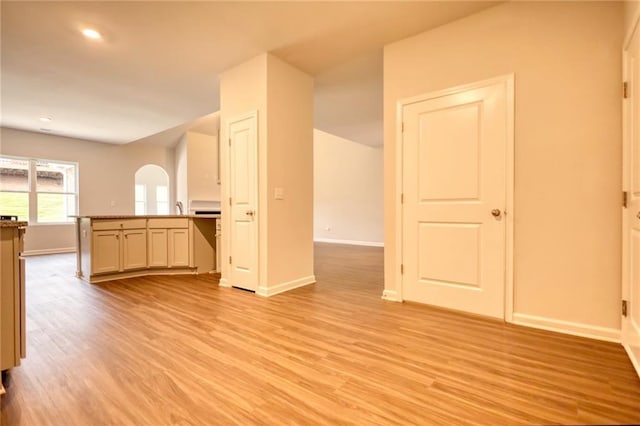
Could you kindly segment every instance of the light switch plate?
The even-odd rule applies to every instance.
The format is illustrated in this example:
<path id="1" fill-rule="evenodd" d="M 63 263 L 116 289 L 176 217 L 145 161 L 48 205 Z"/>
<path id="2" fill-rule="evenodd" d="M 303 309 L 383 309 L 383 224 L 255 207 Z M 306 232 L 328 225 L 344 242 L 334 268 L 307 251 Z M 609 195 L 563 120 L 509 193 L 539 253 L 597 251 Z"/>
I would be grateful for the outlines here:
<path id="1" fill-rule="evenodd" d="M 283 200 L 284 198 L 284 188 L 280 187 L 276 187 L 274 192 L 274 196 L 276 200 Z"/>

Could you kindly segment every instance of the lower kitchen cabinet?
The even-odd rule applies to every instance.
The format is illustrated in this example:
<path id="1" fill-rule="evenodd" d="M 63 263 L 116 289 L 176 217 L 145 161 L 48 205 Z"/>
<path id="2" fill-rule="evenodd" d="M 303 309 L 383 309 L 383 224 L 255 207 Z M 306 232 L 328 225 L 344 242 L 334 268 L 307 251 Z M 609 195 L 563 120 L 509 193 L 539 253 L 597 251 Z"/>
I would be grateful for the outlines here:
<path id="1" fill-rule="evenodd" d="M 132 230 L 126 230 L 122 231 L 123 240 L 122 241 L 123 254 L 122 259 L 122 270 L 125 271 L 136 269 L 147 268 L 147 229 L 134 229 Z"/>
<path id="2" fill-rule="evenodd" d="M 148 229 L 148 264 L 149 268 L 160 267 L 166 268 L 168 265 L 168 244 L 167 229 Z"/>
<path id="3" fill-rule="evenodd" d="M 97 274 L 115 272 L 120 271 L 120 230 L 108 230 L 106 231 L 93 231 L 92 236 L 92 247 L 93 251 L 92 262 L 92 273 Z"/>
<path id="4" fill-rule="evenodd" d="M 1 263 L 0 274 L 0 367 L 3 371 L 20 365 L 21 361 L 26 355 L 26 315 L 25 292 L 25 263 L 22 253 L 24 245 L 23 239 L 26 227 L 26 222 L 16 222 L 5 221 L 0 227 L 0 259 Z M 4 390 L 1 383 L 0 390 Z"/>
<path id="5" fill-rule="evenodd" d="M 169 267 L 189 267 L 189 234 L 188 229 L 168 229 L 168 246 L 169 250 L 168 263 Z"/>
<path id="6" fill-rule="evenodd" d="M 91 274 L 97 274 L 113 273 L 147 268 L 147 232 L 146 228 L 138 228 L 128 229 L 132 226 L 140 226 L 141 222 L 137 220 L 129 224 L 126 221 L 114 222 L 112 226 L 117 228 L 104 230 L 105 224 L 97 227 L 99 230 L 92 230 L 92 265 Z M 146 226 L 146 222 L 142 223 Z"/>
<path id="7" fill-rule="evenodd" d="M 102 217 L 83 216 L 77 218 L 78 269 L 76 275 L 92 283 L 114 279 L 153 274 L 207 273 L 216 271 L 215 256 L 215 218 L 193 218 L 181 216 L 133 216 L 120 218 L 116 216 Z"/>

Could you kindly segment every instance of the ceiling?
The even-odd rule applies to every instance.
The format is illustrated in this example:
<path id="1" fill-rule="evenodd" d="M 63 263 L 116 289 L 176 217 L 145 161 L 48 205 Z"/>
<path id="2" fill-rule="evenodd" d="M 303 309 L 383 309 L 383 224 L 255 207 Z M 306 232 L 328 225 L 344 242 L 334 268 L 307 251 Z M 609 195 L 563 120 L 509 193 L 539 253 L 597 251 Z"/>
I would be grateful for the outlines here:
<path id="1" fill-rule="evenodd" d="M 498 3 L 478 1 L 376 1 L 372 2 L 352 1 L 317 2 L 313 1 L 200 2 L 114 2 L 5 1 L 1 4 L 1 126 L 117 144 L 141 140 L 156 141 L 152 136 L 184 126 L 219 109 L 219 73 L 264 52 L 270 52 L 316 78 L 316 128 L 372 145 L 382 144 L 382 46 L 479 11 Z M 96 41 L 83 37 L 79 32 L 88 26 L 103 34 L 103 39 Z M 50 122 L 41 122 L 39 117 L 50 117 Z"/>

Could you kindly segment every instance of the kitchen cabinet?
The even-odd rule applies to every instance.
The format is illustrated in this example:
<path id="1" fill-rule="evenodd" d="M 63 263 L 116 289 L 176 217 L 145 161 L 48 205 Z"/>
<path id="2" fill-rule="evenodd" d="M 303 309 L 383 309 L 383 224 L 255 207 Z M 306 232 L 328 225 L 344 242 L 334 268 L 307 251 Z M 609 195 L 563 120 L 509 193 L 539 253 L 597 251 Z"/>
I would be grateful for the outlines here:
<path id="1" fill-rule="evenodd" d="M 153 215 L 149 216 L 76 216 L 77 244 L 77 276 L 92 283 L 137 276 L 169 274 L 210 273 L 216 271 L 215 217 L 206 218 L 180 215 Z"/>
<path id="2" fill-rule="evenodd" d="M 168 267 L 168 242 L 167 229 L 150 229 L 148 231 L 148 264 L 150 268 L 159 267 Z"/>
<path id="3" fill-rule="evenodd" d="M 98 221 L 93 224 L 92 239 L 92 274 L 100 274 L 120 272 L 147 268 L 147 239 L 146 220 L 133 219 L 131 220 L 109 221 Z"/>
<path id="4" fill-rule="evenodd" d="M 20 365 L 21 359 L 26 356 L 26 316 L 25 293 L 25 263 L 22 253 L 24 245 L 24 236 L 27 222 L 0 221 L 0 260 L 2 265 L 0 279 L 0 370 L 5 370 Z"/>
<path id="5" fill-rule="evenodd" d="M 168 246 L 169 250 L 168 263 L 168 267 L 185 267 L 189 266 L 189 236 L 188 229 L 168 229 Z"/>

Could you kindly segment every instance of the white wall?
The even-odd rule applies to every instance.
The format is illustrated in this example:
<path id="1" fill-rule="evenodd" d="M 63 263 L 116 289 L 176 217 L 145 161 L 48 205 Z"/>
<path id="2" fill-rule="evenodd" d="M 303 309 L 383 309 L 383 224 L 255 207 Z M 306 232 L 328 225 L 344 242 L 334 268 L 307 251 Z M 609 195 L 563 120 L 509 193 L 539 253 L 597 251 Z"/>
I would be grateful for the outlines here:
<path id="1" fill-rule="evenodd" d="M 139 144 L 117 145 L 94 142 L 5 128 L 0 128 L 0 154 L 32 158 L 79 162 L 79 211 L 80 215 L 134 214 L 134 196 L 135 172 L 144 164 L 155 164 L 164 167 L 173 183 L 174 171 L 173 149 L 160 146 Z M 51 251 L 75 248 L 75 229 L 72 223 L 68 225 L 35 225 L 28 228 L 25 240 L 25 251 L 30 252 Z M 171 200 L 175 199 L 172 193 Z"/>
<path id="2" fill-rule="evenodd" d="M 319 241 L 330 241 L 371 245 L 383 245 L 383 148 L 368 146 L 315 129 L 314 134 L 314 240 Z"/>
<path id="3" fill-rule="evenodd" d="M 397 195 L 395 191 L 396 106 L 398 99 L 515 72 L 515 313 L 538 318 L 561 328 L 572 322 L 590 331 L 613 335 L 620 328 L 621 238 L 620 207 L 621 179 L 621 54 L 623 27 L 622 4 L 617 2 L 509 2 L 385 47 L 385 289 L 396 290 L 394 259 L 397 249 L 394 238 Z"/>

